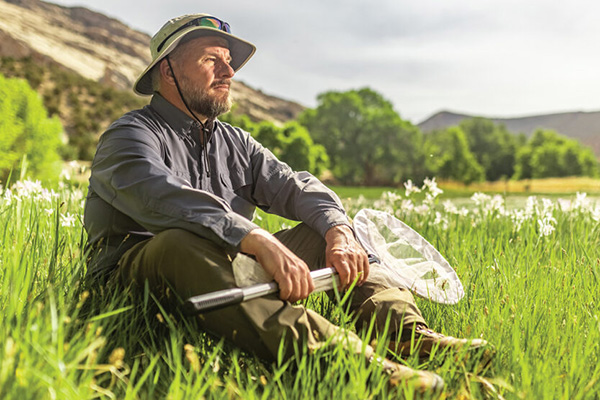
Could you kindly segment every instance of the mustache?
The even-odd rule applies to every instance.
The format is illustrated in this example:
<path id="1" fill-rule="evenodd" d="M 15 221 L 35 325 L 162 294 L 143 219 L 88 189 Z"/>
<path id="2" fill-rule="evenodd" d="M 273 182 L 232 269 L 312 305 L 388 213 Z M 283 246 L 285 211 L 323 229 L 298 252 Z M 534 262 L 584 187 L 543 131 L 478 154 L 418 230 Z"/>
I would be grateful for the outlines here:
<path id="1" fill-rule="evenodd" d="M 224 80 L 219 80 L 215 81 L 211 84 L 211 88 L 212 87 L 223 85 L 227 85 L 229 88 L 231 85 L 231 80 L 229 79 L 222 79 Z"/>

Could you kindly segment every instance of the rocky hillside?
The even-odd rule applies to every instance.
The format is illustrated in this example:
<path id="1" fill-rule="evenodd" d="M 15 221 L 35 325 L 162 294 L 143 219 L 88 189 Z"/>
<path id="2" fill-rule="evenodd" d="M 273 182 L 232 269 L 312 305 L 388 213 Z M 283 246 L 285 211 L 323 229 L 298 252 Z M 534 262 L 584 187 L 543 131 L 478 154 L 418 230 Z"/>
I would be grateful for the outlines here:
<path id="1" fill-rule="evenodd" d="M 94 139 L 114 117 L 134 105 L 142 105 L 149 99 L 136 96 L 131 90 L 133 82 L 149 62 L 149 35 L 132 29 L 119 21 L 81 7 L 65 7 L 36 0 L 0 0 L 0 73 L 9 76 L 26 78 L 42 96 L 51 113 L 59 116 L 70 139 L 85 130 Z M 294 119 L 304 106 L 262 93 L 239 81 L 232 84 L 232 93 L 237 105 L 234 112 L 249 115 L 254 121 L 267 120 L 279 123 Z M 89 108 L 110 108 L 109 112 L 102 113 Z M 74 131 L 76 124 L 80 128 L 79 132 Z M 115 102 L 109 107 L 104 103 Z M 90 155 L 78 154 L 85 157 Z"/>
<path id="2" fill-rule="evenodd" d="M 515 118 L 489 118 L 496 123 L 504 124 L 509 131 L 516 133 L 523 133 L 529 136 L 538 128 L 551 129 L 561 134 L 575 139 L 592 148 L 595 154 L 600 158 L 600 111 L 596 112 L 570 112 Z M 474 117 L 473 115 L 460 114 L 447 111 L 443 111 L 435 114 L 419 124 L 422 131 L 429 132 L 433 130 L 440 129 L 459 124 L 462 120 Z"/>

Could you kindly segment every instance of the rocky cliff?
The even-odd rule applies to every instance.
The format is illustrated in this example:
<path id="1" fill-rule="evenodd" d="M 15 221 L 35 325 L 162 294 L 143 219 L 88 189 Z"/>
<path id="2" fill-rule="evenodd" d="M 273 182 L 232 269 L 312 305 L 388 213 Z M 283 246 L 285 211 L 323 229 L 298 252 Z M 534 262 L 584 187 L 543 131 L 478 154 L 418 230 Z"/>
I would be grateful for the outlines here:
<path id="1" fill-rule="evenodd" d="M 118 89 L 129 91 L 134 81 L 150 60 L 149 47 L 150 36 L 145 33 L 134 30 L 117 20 L 81 7 L 65 7 L 37 0 L 0 0 L 0 57 L 9 57 L 17 59 L 27 57 L 43 62 L 56 63 L 84 77 Z M 262 93 L 241 82 L 235 82 L 232 86 L 232 92 L 237 104 L 237 112 L 246 114 L 255 120 L 270 120 L 277 123 L 281 123 L 296 117 L 303 107 L 299 104 Z"/>

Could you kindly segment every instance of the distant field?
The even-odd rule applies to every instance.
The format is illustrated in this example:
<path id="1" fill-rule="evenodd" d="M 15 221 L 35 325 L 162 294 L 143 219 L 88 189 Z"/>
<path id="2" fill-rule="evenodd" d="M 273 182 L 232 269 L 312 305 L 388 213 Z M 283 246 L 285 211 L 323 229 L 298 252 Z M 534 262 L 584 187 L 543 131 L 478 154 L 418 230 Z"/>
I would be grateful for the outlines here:
<path id="1" fill-rule="evenodd" d="M 457 182 L 445 181 L 438 181 L 438 186 L 445 192 L 440 196 L 444 198 L 467 197 L 477 192 L 522 195 L 520 196 L 541 195 L 548 195 L 548 197 L 554 198 L 558 195 L 563 194 L 574 194 L 578 192 L 584 192 L 591 195 L 596 194 L 600 194 L 600 179 L 595 179 L 584 177 L 569 177 L 567 178 L 557 178 L 539 179 L 515 181 L 506 181 L 475 183 L 468 186 Z M 349 198 L 355 198 L 361 195 L 368 199 L 379 199 L 383 193 L 390 191 L 400 194 L 404 193 L 404 187 L 364 187 L 330 186 L 342 199 Z"/>

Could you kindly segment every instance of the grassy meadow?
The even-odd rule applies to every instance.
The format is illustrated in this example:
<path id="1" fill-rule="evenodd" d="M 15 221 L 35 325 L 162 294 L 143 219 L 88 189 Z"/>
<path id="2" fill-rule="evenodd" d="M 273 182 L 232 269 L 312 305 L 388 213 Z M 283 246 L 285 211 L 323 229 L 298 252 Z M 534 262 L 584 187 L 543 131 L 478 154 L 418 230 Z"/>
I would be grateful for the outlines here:
<path id="1" fill-rule="evenodd" d="M 414 398 L 411 386 L 389 389 L 384 376 L 376 365 L 368 365 L 336 346 L 286 362 L 266 363 L 198 330 L 193 319 L 165 313 L 147 291 L 141 298 L 133 300 L 125 293 L 90 293 L 81 282 L 85 272 L 82 219 L 85 190 L 68 182 L 51 191 L 36 182 L 24 181 L 0 190 L 0 399 L 228 399 L 232 398 L 255 399 L 359 399 Z M 496 347 L 496 356 L 490 368 L 482 369 L 477 363 L 436 354 L 426 361 L 413 358 L 398 360 L 414 368 L 436 371 L 446 381 L 445 391 L 430 398 L 553 399 L 594 399 L 600 397 L 600 204 L 582 192 L 551 197 L 525 196 L 519 206 L 507 207 L 510 196 L 474 193 L 456 204 L 448 193 L 441 193 L 434 181 L 427 181 L 424 187 L 392 192 L 383 190 L 360 197 L 361 190 L 338 191 L 351 215 L 366 207 L 390 211 L 428 239 L 455 268 L 467 294 L 457 305 L 449 306 L 416 299 L 432 329 L 454 336 L 485 338 Z M 348 329 L 354 329 L 352 319 L 345 311 L 345 303 L 331 301 L 321 293 L 311 296 L 305 304 Z M 272 231 L 290 222 L 259 213 L 256 221 Z M 367 342 L 376 341 L 379 354 L 395 357 L 384 352 L 385 336 L 368 332 L 358 332 Z"/>

